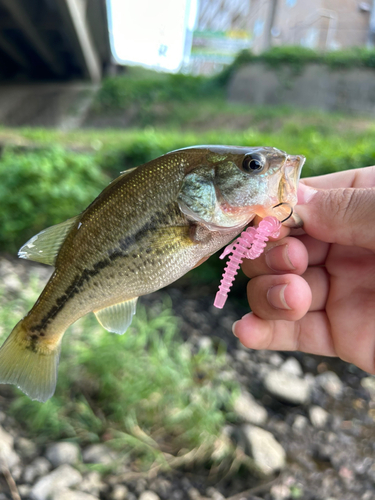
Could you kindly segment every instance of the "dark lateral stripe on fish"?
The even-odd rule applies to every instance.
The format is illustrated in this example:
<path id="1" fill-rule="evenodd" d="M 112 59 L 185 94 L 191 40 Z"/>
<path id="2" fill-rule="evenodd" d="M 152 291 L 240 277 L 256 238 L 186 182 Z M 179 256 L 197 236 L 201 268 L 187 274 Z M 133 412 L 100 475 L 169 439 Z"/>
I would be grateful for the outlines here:
<path id="1" fill-rule="evenodd" d="M 168 223 L 169 215 L 169 210 L 179 211 L 177 203 L 171 203 L 167 208 L 167 214 L 160 211 L 156 212 L 152 218 L 148 221 L 135 233 L 130 235 L 119 241 L 119 246 L 113 250 L 108 251 L 109 257 L 98 262 L 94 265 L 92 270 L 85 268 L 80 276 L 77 276 L 72 283 L 61 296 L 56 299 L 56 303 L 48 312 L 37 325 L 35 325 L 29 329 L 33 332 L 40 332 L 45 329 L 49 322 L 53 320 L 71 298 L 72 298 L 79 292 L 83 285 L 105 268 L 112 264 L 113 261 L 120 257 L 127 257 L 129 248 L 143 238 L 145 234 L 157 225 L 162 225 Z M 151 249 L 147 248 L 145 253 L 150 253 Z M 39 336 L 44 336 L 41 332 Z"/>
<path id="2" fill-rule="evenodd" d="M 109 259 L 103 259 L 95 264 L 92 270 L 85 268 L 80 276 L 76 277 L 73 282 L 61 296 L 56 299 L 56 305 L 52 306 L 48 312 L 42 319 L 40 323 L 30 328 L 31 331 L 42 331 L 48 324 L 52 319 L 54 319 L 64 306 L 66 305 L 67 301 L 74 297 L 78 293 L 80 288 L 93 277 L 97 275 L 100 271 L 112 263 Z"/>

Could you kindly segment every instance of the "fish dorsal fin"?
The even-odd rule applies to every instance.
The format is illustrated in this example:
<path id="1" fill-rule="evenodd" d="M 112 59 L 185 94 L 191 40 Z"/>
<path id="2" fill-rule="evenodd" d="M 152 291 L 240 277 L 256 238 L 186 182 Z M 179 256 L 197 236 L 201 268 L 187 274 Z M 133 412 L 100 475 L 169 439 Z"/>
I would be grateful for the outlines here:
<path id="1" fill-rule="evenodd" d="M 121 170 L 120 175 L 121 173 L 123 178 L 125 174 L 126 175 L 136 170 L 139 167 L 133 167 L 133 168 L 125 170 L 126 171 L 122 171 Z"/>
<path id="2" fill-rule="evenodd" d="M 21 258 L 30 260 L 50 265 L 54 265 L 56 260 L 57 255 L 70 230 L 77 221 L 80 216 L 76 216 L 56 225 L 50 227 L 42 231 L 33 237 L 19 249 L 18 256 Z"/>
<path id="3" fill-rule="evenodd" d="M 136 305 L 138 297 L 122 302 L 94 312 L 98 321 L 107 330 L 119 334 L 123 334 L 131 324 L 134 315 L 136 311 Z"/>

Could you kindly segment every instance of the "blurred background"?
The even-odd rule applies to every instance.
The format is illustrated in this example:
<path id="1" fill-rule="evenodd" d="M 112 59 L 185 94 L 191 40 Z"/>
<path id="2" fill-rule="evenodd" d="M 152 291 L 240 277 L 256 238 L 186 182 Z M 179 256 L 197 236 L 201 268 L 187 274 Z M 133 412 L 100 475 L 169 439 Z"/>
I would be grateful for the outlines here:
<path id="1" fill-rule="evenodd" d="M 273 146 L 308 158 L 302 175 L 312 176 L 375 164 L 375 0 L 106 0 L 0 0 L 0 341 L 5 339 L 19 319 L 32 307 L 52 271 L 48 267 L 17 259 L 17 249 L 37 232 L 81 212 L 119 172 L 141 164 L 174 149 L 199 144 L 233 144 L 251 146 Z M 223 311 L 212 306 L 224 264 L 214 255 L 208 262 L 165 289 L 141 299 L 137 314 L 128 332 L 121 337 L 103 331 L 91 315 L 75 323 L 64 337 L 56 396 L 44 404 L 33 402 L 11 386 L 0 385 L 0 500 L 201 500 L 288 500 L 371 500 L 375 498 L 375 378 L 339 360 L 295 353 L 244 350 L 230 332 L 232 323 L 248 311 L 245 276 L 239 276 Z"/>

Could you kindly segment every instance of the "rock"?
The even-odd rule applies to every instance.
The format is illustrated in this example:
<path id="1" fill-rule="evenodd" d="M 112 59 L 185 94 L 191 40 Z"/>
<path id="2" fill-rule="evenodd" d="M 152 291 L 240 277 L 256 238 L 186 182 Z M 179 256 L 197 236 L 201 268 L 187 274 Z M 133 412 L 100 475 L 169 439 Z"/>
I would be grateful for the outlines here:
<path id="1" fill-rule="evenodd" d="M 183 490 L 174 490 L 171 495 L 170 500 L 183 500 L 185 498 L 185 494 L 184 494 Z"/>
<path id="2" fill-rule="evenodd" d="M 110 497 L 111 500 L 126 500 L 128 497 L 128 489 L 125 485 L 121 484 L 116 484 L 118 485 L 115 485 L 111 494 Z"/>
<path id="3" fill-rule="evenodd" d="M 184 475 L 181 479 L 181 484 L 182 488 L 186 491 L 188 491 L 192 486 L 191 482 L 189 478 L 185 476 Z M 375 471 L 374 472 L 375 474 Z"/>
<path id="4" fill-rule="evenodd" d="M 284 371 L 289 374 L 298 377 L 302 377 L 303 375 L 303 371 L 301 366 L 297 359 L 293 357 L 290 357 L 281 365 L 280 370 Z"/>
<path id="5" fill-rule="evenodd" d="M 108 465 L 112 463 L 116 460 L 117 456 L 110 448 L 103 444 L 93 444 L 84 449 L 82 454 L 84 463 L 94 463 L 99 464 Z"/>
<path id="6" fill-rule="evenodd" d="M 283 363 L 283 359 L 280 355 L 280 354 L 274 352 L 270 354 L 269 359 L 269 363 L 274 366 L 277 367 L 278 367 Z"/>
<path id="7" fill-rule="evenodd" d="M 149 490 L 145 490 L 147 491 L 142 492 L 140 496 L 139 495 L 139 500 L 160 500 L 160 497 L 154 492 Z"/>
<path id="8" fill-rule="evenodd" d="M 375 399 L 375 376 L 370 376 L 362 378 L 361 383 L 362 387 L 367 390 L 372 398 L 373 399 Z"/>
<path id="9" fill-rule="evenodd" d="M 308 421 L 306 417 L 302 415 L 296 415 L 292 427 L 294 431 L 300 432 L 304 430 L 307 426 L 308 425 Z"/>
<path id="10" fill-rule="evenodd" d="M 217 489 L 213 487 L 210 487 L 206 489 L 206 496 L 212 499 L 213 500 L 225 500 L 225 498 Z"/>
<path id="11" fill-rule="evenodd" d="M 80 483 L 77 487 L 80 491 L 85 492 L 98 497 L 100 496 L 100 492 L 104 490 L 106 486 L 104 482 L 102 482 L 100 473 L 96 471 L 92 471 L 85 475 Z"/>
<path id="12" fill-rule="evenodd" d="M 319 406 L 311 406 L 309 409 L 309 414 L 310 420 L 313 426 L 317 428 L 323 428 L 326 424 L 328 420 L 329 416 L 329 413 Z"/>
<path id="13" fill-rule="evenodd" d="M 72 465 L 78 462 L 80 457 L 80 449 L 76 444 L 68 442 L 60 442 L 52 444 L 48 447 L 45 453 L 45 457 L 51 462 L 54 468 L 64 464 L 68 464 Z"/>
<path id="14" fill-rule="evenodd" d="M 289 487 L 283 484 L 276 484 L 270 489 L 271 496 L 273 500 L 285 500 L 290 498 L 290 491 Z"/>
<path id="15" fill-rule="evenodd" d="M 314 375 L 311 373 L 306 373 L 303 378 L 308 384 L 311 390 L 313 388 L 316 382 L 315 379 Z"/>
<path id="16" fill-rule="evenodd" d="M 283 447 L 279 444 L 271 433 L 255 426 L 249 425 L 242 425 L 241 430 L 245 438 L 246 450 L 253 458 L 258 468 L 265 474 L 271 474 L 275 471 L 280 469 L 285 465 L 286 455 Z"/>
<path id="17" fill-rule="evenodd" d="M 201 500 L 202 497 L 201 496 L 199 490 L 193 487 L 190 487 L 188 490 L 188 496 L 189 500 Z"/>
<path id="18" fill-rule="evenodd" d="M 341 478 L 346 482 L 348 483 L 352 483 L 353 480 L 355 475 L 353 471 L 347 467 L 343 466 L 339 469 L 338 473 Z"/>
<path id="19" fill-rule="evenodd" d="M 303 379 L 298 378 L 286 372 L 274 370 L 265 375 L 264 382 L 265 387 L 274 397 L 295 404 L 307 404 L 310 398 L 310 386 L 308 382 Z"/>
<path id="20" fill-rule="evenodd" d="M 249 360 L 249 352 L 242 349 L 238 349 L 233 352 L 235 359 L 245 365 Z"/>
<path id="21" fill-rule="evenodd" d="M 268 415 L 267 411 L 264 407 L 257 403 L 251 394 L 247 392 L 242 392 L 239 396 L 235 401 L 233 406 L 236 414 L 242 421 L 253 424 L 257 425 L 261 425 L 265 423 Z"/>
<path id="22" fill-rule="evenodd" d="M 99 497 L 94 496 L 80 491 L 76 491 L 68 489 L 57 489 L 59 490 L 53 492 L 51 496 L 48 498 L 51 500 L 99 500 Z"/>
<path id="23" fill-rule="evenodd" d="M 17 450 L 21 455 L 23 457 L 27 459 L 32 459 L 37 456 L 38 452 L 38 449 L 35 443 L 32 441 L 23 437 L 19 437 L 16 441 L 15 443 L 15 447 Z"/>
<path id="24" fill-rule="evenodd" d="M 373 500 L 374 496 L 372 492 L 370 491 L 365 492 L 362 496 L 361 499 L 362 500 Z"/>
<path id="25" fill-rule="evenodd" d="M 14 441 L 13 437 L 0 426 L 0 456 L 7 464 L 8 468 L 12 468 L 20 462 L 20 459 L 16 452 L 15 452 L 13 447 Z"/>
<path id="26" fill-rule="evenodd" d="M 23 475 L 24 480 L 28 483 L 33 483 L 35 479 L 41 476 L 45 475 L 49 472 L 51 468 L 51 464 L 46 458 L 42 457 L 38 457 L 32 462 L 27 466 L 25 467 Z"/>
<path id="27" fill-rule="evenodd" d="M 75 469 L 67 464 L 65 464 L 60 466 L 49 474 L 39 479 L 32 489 L 29 497 L 34 500 L 46 500 L 58 490 L 68 489 L 70 487 L 79 484 L 82 480 L 81 474 Z"/>
<path id="28" fill-rule="evenodd" d="M 149 485 L 149 489 L 155 492 L 162 498 L 169 498 L 173 488 L 172 482 L 162 477 L 156 477 Z"/>
<path id="29" fill-rule="evenodd" d="M 19 482 L 23 473 L 23 469 L 24 469 L 21 463 L 19 463 L 15 465 L 10 469 L 11 475 L 12 473 L 13 479 L 17 482 Z"/>
<path id="30" fill-rule="evenodd" d="M 147 488 L 147 480 L 144 478 L 138 478 L 140 479 L 136 480 L 134 488 L 136 493 L 139 495 L 144 492 Z"/>
<path id="31" fill-rule="evenodd" d="M 31 486 L 26 484 L 21 484 L 17 486 L 19 494 L 22 497 L 29 497 L 30 492 L 31 490 Z"/>
<path id="32" fill-rule="evenodd" d="M 197 343 L 199 349 L 206 350 L 211 350 L 213 347 L 213 342 L 211 337 L 207 336 L 199 336 Z"/>
<path id="33" fill-rule="evenodd" d="M 343 384 L 338 376 L 334 372 L 330 371 L 326 371 L 316 377 L 316 383 L 325 390 L 325 392 L 335 398 L 340 397 L 343 391 Z"/>

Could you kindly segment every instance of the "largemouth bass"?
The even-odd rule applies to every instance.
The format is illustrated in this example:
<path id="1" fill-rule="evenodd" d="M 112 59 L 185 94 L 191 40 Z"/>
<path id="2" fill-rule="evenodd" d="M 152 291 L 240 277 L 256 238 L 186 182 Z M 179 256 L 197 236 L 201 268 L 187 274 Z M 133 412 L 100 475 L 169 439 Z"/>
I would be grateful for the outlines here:
<path id="1" fill-rule="evenodd" d="M 124 333 L 131 323 L 139 296 L 155 291 L 173 282 L 235 238 L 255 216 L 276 215 L 274 206 L 284 204 L 287 212 L 297 203 L 297 185 L 304 160 L 304 156 L 291 156 L 280 150 L 269 147 L 198 146 L 174 151 L 120 175 L 78 216 L 44 230 L 32 238 L 21 248 L 18 256 L 54 266 L 55 270 L 32 309 L 15 327 L 0 350 L 0 383 L 14 384 L 33 399 L 44 402 L 53 395 L 55 389 L 62 336 L 67 328 L 78 319 L 93 311 L 101 325 L 108 330 L 120 334 Z M 281 205 L 277 213 L 283 218 Z"/>

